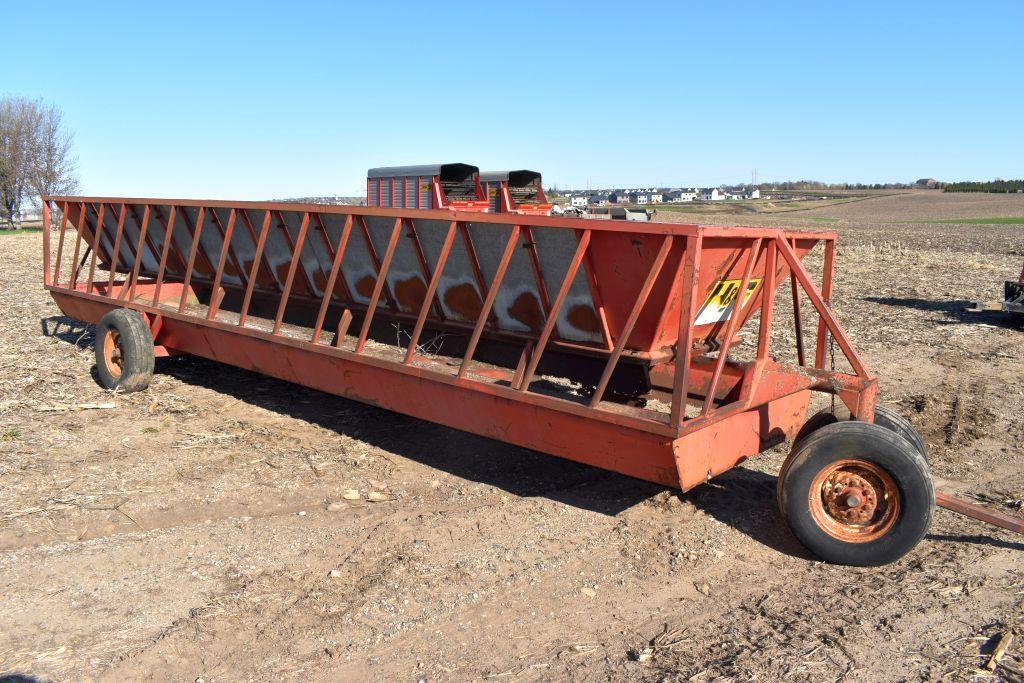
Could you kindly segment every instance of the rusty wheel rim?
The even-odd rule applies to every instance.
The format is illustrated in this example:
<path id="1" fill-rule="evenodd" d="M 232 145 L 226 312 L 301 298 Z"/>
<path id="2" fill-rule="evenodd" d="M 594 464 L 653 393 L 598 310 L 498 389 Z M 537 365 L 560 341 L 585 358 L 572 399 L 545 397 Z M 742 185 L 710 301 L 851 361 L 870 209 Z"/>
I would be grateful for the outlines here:
<path id="1" fill-rule="evenodd" d="M 103 345 L 103 354 L 108 372 L 114 377 L 119 377 L 122 373 L 122 365 L 123 357 L 120 334 L 115 328 L 109 328 L 105 337 Z"/>
<path id="2" fill-rule="evenodd" d="M 835 462 L 822 469 L 813 480 L 809 493 L 809 502 L 811 514 L 818 526 L 831 536 L 845 542 L 861 543 L 873 541 L 883 536 L 891 529 L 899 515 L 900 505 L 899 490 L 894 479 L 883 469 L 874 463 L 863 460 L 849 459 Z"/>

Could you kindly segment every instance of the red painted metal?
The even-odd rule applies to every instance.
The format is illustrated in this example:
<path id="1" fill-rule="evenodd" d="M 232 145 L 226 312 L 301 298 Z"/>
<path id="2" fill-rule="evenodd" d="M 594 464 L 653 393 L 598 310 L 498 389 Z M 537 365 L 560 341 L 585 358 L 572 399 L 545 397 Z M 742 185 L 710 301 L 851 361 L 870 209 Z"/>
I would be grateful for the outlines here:
<path id="1" fill-rule="evenodd" d="M 653 223 L 600 222 L 558 217 L 279 203 L 51 197 L 66 216 L 55 263 L 50 261 L 48 233 L 44 238 L 44 283 L 65 314 L 92 323 L 117 306 L 141 311 L 151 321 L 155 344 L 168 353 L 192 353 L 436 422 L 687 490 L 792 434 L 804 423 L 810 391 L 834 393 L 864 420 L 873 408 L 877 385 L 829 307 L 835 234 L 790 232 L 774 228 L 725 228 Z M 829 335 L 850 363 L 852 374 L 776 363 L 769 350 L 777 284 L 789 274 L 821 319 L 814 357 L 819 362 Z M 67 224 L 101 248 L 92 250 L 111 272 L 107 285 L 59 281 L 61 251 Z M 641 407 L 622 398 L 637 370 L 670 395 L 660 407 Z M 388 272 L 426 278 L 416 308 L 399 310 L 388 282 Z M 741 362 L 731 358 L 730 349 L 755 309 L 761 312 L 755 361 Z M 112 249 L 108 254 L 85 212 L 91 202 L 101 214 L 121 205 Z M 818 243 L 825 243 L 827 273 L 819 292 L 801 260 Z M 417 344 L 429 328 L 460 341 L 428 357 L 417 353 Z M 344 277 L 359 258 L 374 284 L 356 300 Z M 158 207 L 170 207 L 162 244 L 155 246 L 145 233 Z M 204 226 L 220 211 L 231 212 L 219 243 L 201 239 Z M 713 296 L 725 280 L 741 285 L 730 314 Z M 386 332 L 382 319 L 408 333 L 407 348 Z M 123 230 L 128 213 L 142 214 L 138 231 Z M 464 321 L 441 312 L 441 302 L 466 312 Z M 355 323 L 361 325 L 354 345 L 340 343 Z M 175 246 L 189 243 L 187 259 L 170 258 Z M 249 221 L 249 211 L 265 216 L 258 234 Z M 388 233 L 386 250 L 378 260 L 370 230 L 381 244 Z M 325 324 L 336 332 L 331 345 L 320 340 Z M 231 239 L 240 219 L 249 235 Z M 354 229 L 363 235 L 364 249 L 352 243 Z M 283 281 L 272 269 L 289 264 Z M 294 238 L 284 226 L 300 224 Z"/>
<path id="2" fill-rule="evenodd" d="M 514 225 L 511 231 L 501 258 L 490 286 L 486 291 L 486 297 L 482 305 L 480 314 L 471 335 L 457 376 L 462 379 L 466 373 L 486 323 L 489 317 L 499 289 L 519 240 L 521 229 L 519 225 Z"/>
<path id="3" fill-rule="evenodd" d="M 156 305 L 160 299 L 160 294 L 166 270 L 167 260 L 173 240 L 172 239 L 174 225 L 177 207 L 172 205 L 170 211 L 169 216 L 164 226 L 165 230 L 164 235 L 164 242 L 161 253 L 160 263 L 156 280 L 152 301 Z"/>
<path id="4" fill-rule="evenodd" d="M 92 258 L 87 283 L 86 291 L 91 292 L 93 288 L 96 266 L 99 259 L 99 253 L 100 237 L 102 233 L 105 216 L 105 212 L 107 203 L 100 203 L 100 208 L 98 212 L 96 227 L 93 231 L 94 234 L 91 248 L 92 254 Z"/>
<path id="5" fill-rule="evenodd" d="M 362 352 L 365 347 L 373 318 L 377 310 L 377 305 L 382 291 L 385 287 L 387 274 L 401 234 L 402 218 L 398 217 L 395 222 L 385 255 L 380 264 L 372 295 L 371 295 L 363 325 L 355 349 L 357 353 Z M 369 232 L 367 238 L 369 242 Z"/>
<path id="6" fill-rule="evenodd" d="M 413 332 L 410 337 L 407 353 L 404 359 L 404 364 L 409 364 L 412 360 L 426 320 L 427 313 L 433 304 L 442 273 L 455 240 L 457 228 L 457 223 L 452 221 L 446 236 L 437 262 L 435 266 L 434 273 L 430 280 Z"/>
<path id="7" fill-rule="evenodd" d="M 331 270 L 325 288 L 326 294 L 321 302 L 310 343 L 316 344 L 319 339 L 332 294 L 334 290 L 351 232 L 353 220 L 351 216 L 347 216 L 344 225 L 338 244 L 333 253 Z M 324 238 L 328 248 L 331 248 L 327 234 L 324 228 Z M 344 332 L 338 332 L 338 342 L 344 336 Z M 349 323 L 351 320 L 351 313 L 348 313 Z M 323 228 L 323 222 L 319 223 Z M 350 294 L 347 298 L 351 298 Z"/>
<path id="8" fill-rule="evenodd" d="M 270 229 L 272 217 L 272 210 L 268 208 L 265 212 L 264 220 L 256 244 L 254 257 L 249 277 L 247 282 L 239 317 L 238 326 L 244 326 L 250 305 L 259 270 L 263 262 L 262 257 L 266 242 Z"/>

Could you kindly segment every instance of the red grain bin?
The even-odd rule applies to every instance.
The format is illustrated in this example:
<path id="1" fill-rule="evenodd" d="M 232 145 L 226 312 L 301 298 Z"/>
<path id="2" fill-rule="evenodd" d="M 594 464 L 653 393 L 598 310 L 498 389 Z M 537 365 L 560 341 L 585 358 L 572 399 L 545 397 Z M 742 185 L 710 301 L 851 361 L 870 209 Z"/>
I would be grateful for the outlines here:
<path id="1" fill-rule="evenodd" d="M 557 217 L 396 208 L 152 199 L 45 197 L 45 220 L 57 208 L 61 226 L 55 250 L 44 232 L 44 283 L 65 315 L 97 324 L 96 359 L 102 383 L 126 392 L 146 388 L 155 356 L 190 353 L 430 421 L 687 491 L 772 446 L 797 437 L 780 477 L 779 501 L 790 526 L 805 545 L 829 561 L 867 565 L 892 561 L 912 549 L 928 529 L 935 498 L 922 443 L 905 419 L 875 406 L 877 383 L 831 309 L 836 235 L 776 229 L 583 220 Z M 830 412 L 806 419 L 811 392 L 832 394 L 848 407 L 854 420 L 837 421 Z M 802 263 L 816 246 L 822 253 L 820 286 Z M 385 178 L 445 179 L 443 166 L 430 171 L 379 176 Z M 831 364 L 833 347 L 845 371 Z M 817 321 L 813 329 L 803 320 L 809 311 Z M 785 316 L 790 332 L 775 323 Z"/>

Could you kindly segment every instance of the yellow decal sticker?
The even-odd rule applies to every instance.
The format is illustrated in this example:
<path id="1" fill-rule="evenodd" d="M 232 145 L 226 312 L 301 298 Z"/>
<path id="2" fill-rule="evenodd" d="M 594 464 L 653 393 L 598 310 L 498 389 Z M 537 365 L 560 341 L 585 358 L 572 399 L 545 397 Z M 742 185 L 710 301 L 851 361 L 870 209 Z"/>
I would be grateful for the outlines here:
<path id="1" fill-rule="evenodd" d="M 712 291 L 697 314 L 695 326 L 712 324 L 729 320 L 732 314 L 742 281 L 741 279 L 721 280 L 716 283 Z M 752 278 L 748 283 L 747 291 L 743 300 L 743 305 L 747 304 L 762 280 Z"/>

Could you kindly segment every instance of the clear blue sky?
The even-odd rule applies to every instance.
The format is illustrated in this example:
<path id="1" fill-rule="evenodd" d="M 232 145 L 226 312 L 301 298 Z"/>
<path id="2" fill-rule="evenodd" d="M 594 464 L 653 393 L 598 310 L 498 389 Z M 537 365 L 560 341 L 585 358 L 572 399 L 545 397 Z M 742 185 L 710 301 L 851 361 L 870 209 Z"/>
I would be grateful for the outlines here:
<path id="1" fill-rule="evenodd" d="M 0 50 L 0 93 L 40 97 L 61 107 L 75 135 L 84 191 L 107 195 L 261 198 L 317 194 L 362 194 L 366 167 L 461 160 L 485 168 L 533 167 L 558 186 L 706 185 L 748 181 L 753 167 L 761 180 L 814 178 L 825 181 L 880 182 L 932 177 L 948 180 L 1024 177 L 1024 2 L 666 2 L 593 2 L 574 4 L 515 2 L 220 3 L 208 2 L 13 3 L 6 11 Z"/>

